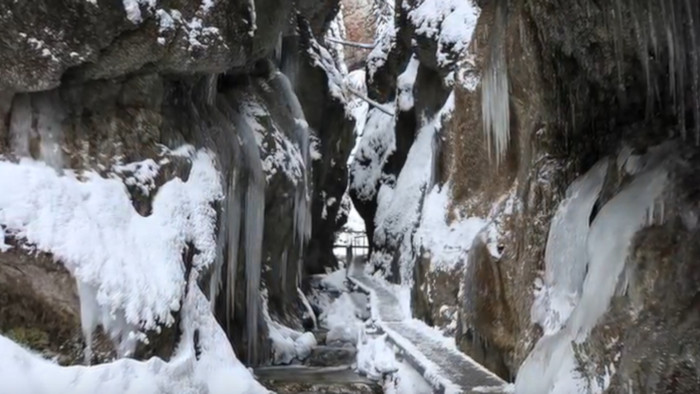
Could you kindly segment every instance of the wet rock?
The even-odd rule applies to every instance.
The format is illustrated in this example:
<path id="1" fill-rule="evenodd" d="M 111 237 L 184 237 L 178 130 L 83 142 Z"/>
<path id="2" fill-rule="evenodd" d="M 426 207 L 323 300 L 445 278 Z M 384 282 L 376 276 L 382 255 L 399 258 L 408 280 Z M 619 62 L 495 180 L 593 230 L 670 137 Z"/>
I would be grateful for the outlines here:
<path id="1" fill-rule="evenodd" d="M 79 314 L 79 304 L 74 280 L 65 268 L 53 261 L 52 256 L 42 253 L 31 256 L 25 253 L 22 245 L 14 242 L 6 242 L 13 245 L 8 251 L 0 254 L 0 332 L 16 341 L 49 357 L 57 356 L 60 363 L 69 364 L 82 360 L 81 336 Z"/>
<path id="2" fill-rule="evenodd" d="M 313 348 L 309 357 L 305 363 L 311 366 L 328 367 L 354 364 L 357 353 L 356 348 L 324 346 L 318 346 Z"/>

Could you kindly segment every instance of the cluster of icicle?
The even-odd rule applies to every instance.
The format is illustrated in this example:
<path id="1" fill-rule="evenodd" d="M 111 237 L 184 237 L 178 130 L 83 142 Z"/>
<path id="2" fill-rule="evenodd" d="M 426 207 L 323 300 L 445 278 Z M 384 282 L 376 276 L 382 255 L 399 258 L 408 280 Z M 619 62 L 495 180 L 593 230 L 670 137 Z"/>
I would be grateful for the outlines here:
<path id="1" fill-rule="evenodd" d="M 490 36 L 489 52 L 482 82 L 482 106 L 483 128 L 490 160 L 494 154 L 497 165 L 501 163 L 505 157 L 510 137 L 510 131 L 509 90 L 505 42 L 507 11 L 507 7 L 504 0 L 498 0 L 496 7 L 496 13 Z"/>
<path id="2" fill-rule="evenodd" d="M 655 102 L 671 102 L 682 138 L 687 139 L 687 112 L 691 113 L 694 126 L 694 142 L 700 145 L 700 2 L 692 0 L 615 0 L 613 6 L 603 10 L 606 26 L 612 33 L 618 84 L 623 87 L 623 65 L 624 61 L 623 44 L 624 37 L 629 35 L 636 40 L 637 57 L 643 69 L 646 86 L 647 114 L 653 114 Z M 509 90 L 505 43 L 506 39 L 507 15 L 505 0 L 499 0 L 491 29 L 489 47 L 482 82 L 482 106 L 483 128 L 490 157 L 495 154 L 496 164 L 502 162 L 507 151 L 510 138 Z"/>
<path id="3" fill-rule="evenodd" d="M 686 111 L 688 102 L 692 103 L 692 113 L 694 124 L 695 143 L 700 145 L 700 43 L 697 38 L 700 33 L 700 3 L 694 0 L 650 0 L 646 1 L 628 0 L 615 0 L 614 9 L 606 12 L 606 23 L 613 32 L 615 56 L 617 65 L 619 84 L 623 82 L 622 68 L 623 58 L 622 48 L 623 30 L 632 28 L 632 36 L 637 40 L 638 58 L 642 65 L 645 76 L 647 96 L 647 113 L 652 114 L 655 100 L 662 102 L 671 101 L 675 108 L 675 113 L 683 139 L 687 138 Z M 665 75 L 668 79 L 667 86 L 659 86 Z M 662 97 L 664 90 L 668 92 L 669 97 Z M 687 93 L 692 95 L 688 101 Z"/>
<path id="4" fill-rule="evenodd" d="M 262 249 L 265 215 L 265 194 L 266 180 L 258 147 L 253 130 L 242 114 L 233 110 L 233 122 L 241 144 L 233 144 L 233 162 L 224 203 L 224 213 L 219 235 L 219 255 L 212 279 L 210 299 L 215 300 L 222 286 L 225 292 L 225 318 L 228 325 L 233 320 L 239 255 L 245 263 L 246 327 L 248 337 L 247 348 L 248 362 L 253 363 L 259 360 L 258 341 L 259 314 L 261 309 L 261 273 Z M 300 278 L 303 267 L 303 251 L 311 235 L 310 182 L 308 173 L 310 168 L 310 139 L 309 130 L 300 104 L 287 77 L 280 72 L 274 72 L 269 81 L 273 90 L 282 93 L 284 102 L 288 104 L 295 120 L 294 137 L 304 159 L 305 166 L 302 179 L 297 182 L 294 198 L 293 229 L 295 245 L 298 249 L 297 278 Z M 286 282 L 287 260 L 279 263 L 283 282 Z M 286 260 L 287 252 L 282 260 Z"/>

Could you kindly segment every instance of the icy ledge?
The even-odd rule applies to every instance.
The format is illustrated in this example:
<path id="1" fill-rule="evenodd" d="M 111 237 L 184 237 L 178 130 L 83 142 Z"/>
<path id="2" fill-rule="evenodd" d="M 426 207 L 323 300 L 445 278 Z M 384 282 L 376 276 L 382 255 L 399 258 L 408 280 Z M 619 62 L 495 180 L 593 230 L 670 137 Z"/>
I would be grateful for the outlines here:
<path id="1" fill-rule="evenodd" d="M 66 267 L 77 281 L 81 300 L 81 323 L 87 341 L 86 358 L 90 360 L 90 338 L 97 325 L 102 325 L 114 341 L 120 356 L 128 355 L 146 330 L 158 330 L 160 326 L 174 324 L 173 312 L 180 311 L 182 338 L 170 362 L 155 358 L 145 361 L 122 359 L 103 365 L 62 367 L 41 358 L 4 337 L 0 337 L 0 392 L 22 394 L 74 393 L 78 394 L 140 393 L 247 393 L 266 392 L 236 358 L 228 340 L 211 313 L 209 303 L 196 285 L 198 275 L 212 263 L 216 254 L 215 230 L 216 212 L 212 204 L 222 198 L 220 178 L 211 153 L 186 146 L 174 151 L 167 150 L 160 159 L 114 166 L 114 176 L 106 178 L 90 171 L 79 173 L 67 169 L 60 173 L 43 163 L 25 159 L 17 163 L 0 161 L 0 222 L 2 230 L 2 250 L 11 247 L 3 242 L 7 235 L 22 244 L 51 254 Z M 192 164 L 187 181 L 175 178 L 162 185 L 153 197 L 151 215 L 142 217 L 133 207 L 126 185 L 135 186 L 149 192 L 162 166 L 175 156 L 186 159 Z M 183 260 L 183 250 L 195 249 L 188 278 Z M 125 172 L 134 174 L 123 180 L 116 175 Z"/>
<path id="2" fill-rule="evenodd" d="M 159 324 L 171 325 L 174 321 L 172 313 L 179 310 L 185 287 L 185 270 L 181 252 L 190 246 L 196 249 L 192 264 L 195 270 L 205 269 L 213 261 L 216 253 L 214 232 L 216 213 L 211 204 L 223 196 L 213 156 L 206 151 L 185 147 L 169 154 L 188 157 L 192 165 L 187 182 L 176 177 L 164 184 L 153 198 L 151 215 L 143 217 L 134 209 L 124 181 L 117 177 L 105 178 L 89 170 L 80 174 L 66 169 L 62 176 L 46 164 L 24 158 L 18 163 L 0 161 L 0 221 L 5 233 L 46 253 L 50 253 L 68 269 L 77 282 L 81 299 L 81 319 L 88 346 L 86 353 L 89 358 L 90 335 L 100 323 L 115 340 L 120 356 L 128 355 L 142 336 L 139 331 L 157 329 Z M 157 175 L 159 166 L 147 160 L 155 170 L 137 174 L 138 181 L 146 183 Z M 132 167 L 137 168 L 139 163 L 132 163 Z"/>
<path id="3" fill-rule="evenodd" d="M 176 353 L 170 361 L 166 362 L 159 358 L 152 358 L 146 361 L 138 361 L 131 359 L 121 359 L 110 363 L 87 367 L 83 366 L 62 367 L 30 352 L 0 335 L 0 392 L 19 394 L 54 394 L 61 393 L 84 394 L 121 394 L 126 393 L 151 394 L 207 394 L 268 393 L 237 359 L 226 337 L 210 311 L 208 302 L 196 284 L 196 274 L 194 274 L 184 302 L 181 327 L 183 335 Z"/>

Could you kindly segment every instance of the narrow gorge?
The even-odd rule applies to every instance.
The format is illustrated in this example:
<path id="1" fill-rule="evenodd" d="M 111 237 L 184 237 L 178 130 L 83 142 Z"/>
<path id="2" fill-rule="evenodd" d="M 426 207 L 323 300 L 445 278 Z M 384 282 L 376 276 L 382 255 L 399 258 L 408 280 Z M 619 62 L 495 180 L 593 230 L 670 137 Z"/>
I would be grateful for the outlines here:
<path id="1" fill-rule="evenodd" d="M 700 381 L 700 2 L 689 0 L 0 0 L 0 394 L 283 393 L 699 393 Z"/>

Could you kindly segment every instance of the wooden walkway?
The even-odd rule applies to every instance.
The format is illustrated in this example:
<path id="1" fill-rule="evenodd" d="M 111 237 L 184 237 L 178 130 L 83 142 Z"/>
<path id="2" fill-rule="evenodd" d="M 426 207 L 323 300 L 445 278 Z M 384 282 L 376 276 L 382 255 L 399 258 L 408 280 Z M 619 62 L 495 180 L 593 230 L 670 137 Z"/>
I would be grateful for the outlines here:
<path id="1" fill-rule="evenodd" d="M 408 362 L 421 373 L 437 392 L 448 394 L 461 393 L 510 393 L 513 389 L 505 381 L 458 350 L 449 340 L 418 321 L 405 319 L 399 301 L 396 296 L 380 283 L 362 274 L 361 270 L 353 269 L 347 278 L 364 292 L 370 294 L 372 309 L 372 316 L 380 328 L 387 333 L 388 339 L 404 352 Z"/>

